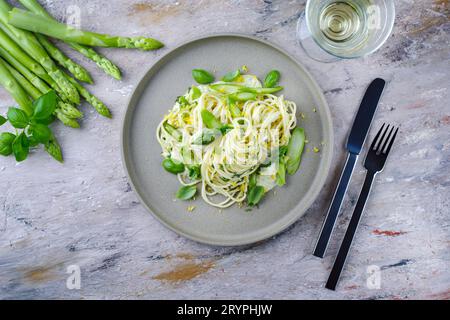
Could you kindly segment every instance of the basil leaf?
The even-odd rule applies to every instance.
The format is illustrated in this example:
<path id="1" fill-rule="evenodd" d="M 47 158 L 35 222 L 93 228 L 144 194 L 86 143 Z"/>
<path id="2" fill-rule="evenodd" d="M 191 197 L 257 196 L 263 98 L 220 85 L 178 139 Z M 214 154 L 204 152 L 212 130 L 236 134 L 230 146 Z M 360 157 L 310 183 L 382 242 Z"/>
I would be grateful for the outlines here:
<path id="1" fill-rule="evenodd" d="M 176 162 L 173 160 L 169 158 L 167 158 L 163 160 L 162 165 L 165 170 L 171 173 L 176 174 L 184 172 L 185 168 L 184 164 L 182 163 Z"/>
<path id="2" fill-rule="evenodd" d="M 201 114 L 202 120 L 206 127 L 209 129 L 219 130 L 223 135 L 233 128 L 231 125 L 227 124 L 222 124 L 212 113 L 205 109 L 204 108 L 201 112 Z"/>
<path id="3" fill-rule="evenodd" d="M 201 176 L 201 167 L 199 165 L 195 165 L 193 166 L 188 166 L 188 176 L 190 180 L 196 180 L 200 178 Z"/>
<path id="4" fill-rule="evenodd" d="M 53 123 L 56 118 L 53 114 L 51 116 L 45 119 L 31 119 L 31 123 L 33 124 L 38 123 L 46 125 L 51 125 L 49 124 Z"/>
<path id="5" fill-rule="evenodd" d="M 35 138 L 36 137 L 30 136 L 28 138 L 29 142 L 29 146 L 31 147 L 35 147 L 41 143 Z"/>
<path id="6" fill-rule="evenodd" d="M 223 136 L 224 135 L 228 133 L 228 132 L 234 128 L 234 127 L 228 124 L 224 124 L 226 125 L 221 126 L 219 129 Z"/>
<path id="7" fill-rule="evenodd" d="M 222 124 L 212 113 L 205 109 L 203 109 L 202 111 L 201 109 L 201 114 L 202 120 L 206 127 L 210 129 L 220 129 L 222 126 Z"/>
<path id="8" fill-rule="evenodd" d="M 193 100 L 198 99 L 201 95 L 202 94 L 200 89 L 198 87 L 194 86 L 190 89 L 192 90 L 191 96 Z"/>
<path id="9" fill-rule="evenodd" d="M 195 185 L 191 186 L 184 186 L 179 189 L 176 194 L 176 197 L 179 199 L 184 200 L 188 200 L 194 197 L 197 191 L 197 189 Z"/>
<path id="10" fill-rule="evenodd" d="M 192 143 L 192 144 L 197 145 L 207 145 L 213 142 L 217 136 L 221 134 L 220 130 L 214 129 L 212 129 L 204 128 L 201 133 L 196 137 Z"/>
<path id="11" fill-rule="evenodd" d="M 249 178 L 248 189 L 249 191 L 255 187 L 257 182 L 257 176 L 256 172 L 255 172 L 251 174 Z"/>
<path id="12" fill-rule="evenodd" d="M 4 124 L 6 121 L 7 123 L 7 119 L 4 117 L 0 115 L 0 126 Z"/>
<path id="13" fill-rule="evenodd" d="M 222 81 L 227 82 L 231 82 L 235 80 L 235 79 L 241 75 L 241 73 L 239 69 L 238 70 L 230 72 L 227 73 L 222 79 Z"/>
<path id="14" fill-rule="evenodd" d="M 179 96 L 177 99 L 177 101 L 180 105 L 182 109 L 183 108 L 189 105 L 189 103 L 187 99 L 183 96 Z"/>
<path id="15" fill-rule="evenodd" d="M 260 201 L 263 197 L 265 193 L 265 191 L 263 187 L 261 186 L 255 186 L 254 188 L 250 189 L 248 196 L 248 202 L 249 206 L 253 206 L 259 203 Z"/>
<path id="16" fill-rule="evenodd" d="M 280 78 L 280 72 L 276 70 L 271 70 L 267 75 L 264 82 L 264 87 L 266 88 L 270 88 L 275 87 L 278 82 Z"/>
<path id="17" fill-rule="evenodd" d="M 208 84 L 214 81 L 214 76 L 208 72 L 204 70 L 200 69 L 195 69 L 193 70 L 192 71 L 192 75 L 195 81 L 200 84 Z"/>
<path id="18" fill-rule="evenodd" d="M 12 144 L 16 137 L 14 134 L 8 132 L 4 132 L 0 134 L 0 155 L 7 156 L 11 155 L 13 151 L 12 150 Z"/>
<path id="19" fill-rule="evenodd" d="M 52 90 L 47 93 L 43 95 L 33 102 L 34 111 L 33 118 L 41 120 L 46 119 L 52 115 L 55 110 L 56 106 L 57 97 L 55 91 Z"/>
<path id="20" fill-rule="evenodd" d="M 37 124 L 32 125 L 30 128 L 32 133 L 32 137 L 37 141 L 43 144 L 47 143 L 50 139 L 52 137 L 52 133 L 50 129 L 46 125 L 37 123 Z"/>
<path id="21" fill-rule="evenodd" d="M 12 144 L 12 150 L 14 154 L 15 158 L 17 162 L 20 162 L 26 159 L 28 155 L 29 151 L 29 142 L 27 137 L 23 131 L 21 134 L 16 137 Z"/>
<path id="22" fill-rule="evenodd" d="M 17 108 L 11 107 L 10 106 L 7 113 L 7 117 L 9 121 L 14 128 L 25 128 L 29 123 L 29 118 L 27 114 L 22 110 Z"/>

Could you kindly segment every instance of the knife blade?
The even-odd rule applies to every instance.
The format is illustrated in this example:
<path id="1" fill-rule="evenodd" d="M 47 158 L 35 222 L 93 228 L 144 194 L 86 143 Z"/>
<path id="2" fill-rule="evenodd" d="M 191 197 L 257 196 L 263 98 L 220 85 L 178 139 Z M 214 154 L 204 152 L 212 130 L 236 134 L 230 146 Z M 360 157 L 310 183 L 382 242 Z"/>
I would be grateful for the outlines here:
<path id="1" fill-rule="evenodd" d="M 380 99 L 385 86 L 385 80 L 378 78 L 373 80 L 366 91 L 357 114 L 354 120 L 353 125 L 348 138 L 346 148 L 350 153 L 359 154 L 364 144 Z"/>
<path id="2" fill-rule="evenodd" d="M 374 116 L 386 84 L 385 80 L 378 78 L 371 82 L 365 93 L 355 118 L 347 141 L 346 148 L 348 151 L 347 159 L 325 219 L 317 242 L 314 251 L 313 255 L 318 257 L 323 258 L 327 247 L 348 186 L 353 170 L 364 144 Z"/>

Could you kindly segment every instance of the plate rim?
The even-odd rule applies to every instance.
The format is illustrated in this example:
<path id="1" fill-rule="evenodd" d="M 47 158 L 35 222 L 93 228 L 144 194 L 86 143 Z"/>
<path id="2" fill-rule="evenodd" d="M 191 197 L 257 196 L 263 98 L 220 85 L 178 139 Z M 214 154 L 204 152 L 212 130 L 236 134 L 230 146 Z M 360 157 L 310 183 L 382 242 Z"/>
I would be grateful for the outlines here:
<path id="1" fill-rule="evenodd" d="M 136 85 L 132 93 L 126 103 L 126 109 L 121 120 L 120 144 L 121 150 L 121 162 L 126 175 L 127 180 L 141 204 L 155 219 L 165 227 L 179 235 L 191 240 L 204 244 L 227 247 L 233 246 L 248 245 L 265 240 L 281 233 L 301 218 L 316 200 L 324 186 L 330 170 L 334 151 L 334 126 L 331 112 L 323 91 L 309 71 L 291 54 L 273 42 L 250 35 L 238 33 L 213 33 L 206 35 L 196 37 L 180 43 L 160 57 L 148 67 Z M 305 202 L 303 212 L 294 215 L 283 224 L 277 226 L 268 232 L 261 232 L 257 235 L 248 237 L 244 239 L 228 240 L 202 238 L 185 232 L 161 219 L 147 204 L 136 186 L 130 174 L 130 164 L 125 153 L 126 127 L 128 119 L 132 116 L 131 105 L 138 91 L 146 77 L 162 60 L 177 50 L 194 42 L 221 37 L 234 37 L 247 39 L 262 43 L 269 46 L 282 53 L 293 62 L 305 73 L 310 80 L 319 100 L 325 107 L 325 114 L 327 122 L 330 124 L 330 129 L 326 138 L 330 141 L 328 145 L 329 151 L 326 158 L 324 158 L 324 170 L 319 173 L 318 182 L 309 200 Z M 296 205 L 291 211 L 295 210 L 298 205 Z M 264 231 L 267 227 L 262 228 Z"/>

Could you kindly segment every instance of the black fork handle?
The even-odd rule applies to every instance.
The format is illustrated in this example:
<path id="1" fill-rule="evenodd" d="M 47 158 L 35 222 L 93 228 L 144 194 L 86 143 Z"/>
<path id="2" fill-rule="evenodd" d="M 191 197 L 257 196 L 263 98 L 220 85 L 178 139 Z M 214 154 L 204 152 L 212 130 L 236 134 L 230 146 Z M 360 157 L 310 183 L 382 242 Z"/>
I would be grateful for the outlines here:
<path id="1" fill-rule="evenodd" d="M 335 290 L 338 281 L 343 268 L 355 234 L 365 207 L 366 201 L 369 195 L 376 173 L 368 171 L 360 194 L 349 224 L 337 256 L 325 287 L 331 290 Z"/>

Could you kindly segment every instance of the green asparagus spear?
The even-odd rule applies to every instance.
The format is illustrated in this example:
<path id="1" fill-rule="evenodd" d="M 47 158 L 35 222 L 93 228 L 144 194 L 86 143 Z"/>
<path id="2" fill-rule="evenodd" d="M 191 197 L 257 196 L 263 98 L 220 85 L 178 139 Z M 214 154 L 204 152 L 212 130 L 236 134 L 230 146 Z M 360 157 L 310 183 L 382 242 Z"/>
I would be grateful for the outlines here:
<path id="1" fill-rule="evenodd" d="M 52 138 L 45 144 L 45 148 L 46 152 L 50 155 L 56 160 L 62 163 L 63 162 L 63 158 L 61 148 L 58 142 L 54 136 L 52 136 Z"/>
<path id="2" fill-rule="evenodd" d="M 59 108 L 55 110 L 56 117 L 65 125 L 74 128 L 79 128 L 80 126 L 78 122 L 74 119 L 69 117 L 64 113 L 63 113 L 61 109 L 60 110 Z"/>
<path id="3" fill-rule="evenodd" d="M 151 38 L 139 37 L 127 37 L 113 36 L 86 31 L 80 30 L 56 21 L 52 19 L 47 18 L 35 13 L 16 8 L 10 11 L 8 22 L 16 27 L 33 32 L 44 34 L 48 36 L 66 41 L 69 41 L 91 46 L 108 47 L 112 47 L 135 48 L 143 50 L 153 50 L 161 48 L 163 44 L 157 40 Z"/>
<path id="4" fill-rule="evenodd" d="M 72 60 L 68 57 L 53 44 L 44 36 L 40 34 L 36 34 L 36 36 L 42 46 L 43 46 L 50 56 L 62 66 L 66 68 L 75 78 L 81 81 L 91 84 L 94 83 L 90 75 L 87 70 Z"/>
<path id="5" fill-rule="evenodd" d="M 73 119 L 78 119 L 83 117 L 83 113 L 71 104 L 65 103 L 61 101 L 58 101 L 58 106 L 62 113 L 67 117 Z"/>
<path id="6" fill-rule="evenodd" d="M 111 114 L 110 111 L 103 102 L 98 99 L 97 97 L 92 94 L 74 79 L 67 75 L 66 75 L 68 80 L 76 87 L 80 95 L 90 104 L 94 107 L 99 114 L 105 117 L 110 118 L 111 118 Z"/>
<path id="7" fill-rule="evenodd" d="M 27 31 L 16 28 L 8 23 L 8 13 L 11 8 L 4 0 L 0 0 L 0 28 L 13 40 L 17 42 L 26 52 L 40 63 L 48 73 L 48 74 L 57 84 L 71 102 L 78 104 L 80 100 L 77 90 L 70 84 L 47 53 L 33 34 Z"/>
<path id="8" fill-rule="evenodd" d="M 5 65 L 4 60 L 0 60 L 0 83 L 13 97 L 19 105 L 28 115 L 32 115 L 33 111 L 32 103 L 24 89 L 20 85 L 15 79 L 8 69 Z"/>
<path id="9" fill-rule="evenodd" d="M 105 57 L 98 53 L 93 49 L 74 42 L 69 42 L 65 42 L 75 50 L 79 52 L 89 59 L 93 61 L 106 73 L 112 76 L 116 79 L 121 80 L 121 74 L 120 69 L 109 60 Z M 35 0 L 19 0 L 22 5 L 32 12 L 53 20 L 55 19 Z"/>
<path id="10" fill-rule="evenodd" d="M 122 77 L 120 69 L 114 64 L 110 60 L 98 53 L 93 49 L 77 43 L 71 42 L 67 42 L 70 46 L 70 47 L 79 52 L 96 63 L 98 67 L 102 69 L 106 73 L 118 80 L 121 80 Z"/>
<path id="11" fill-rule="evenodd" d="M 21 74 L 15 69 L 9 65 L 6 61 L 1 58 L 0 57 L 0 62 L 5 66 L 14 78 L 30 97 L 34 100 L 38 99 L 41 95 L 41 92 L 35 87 Z"/>

